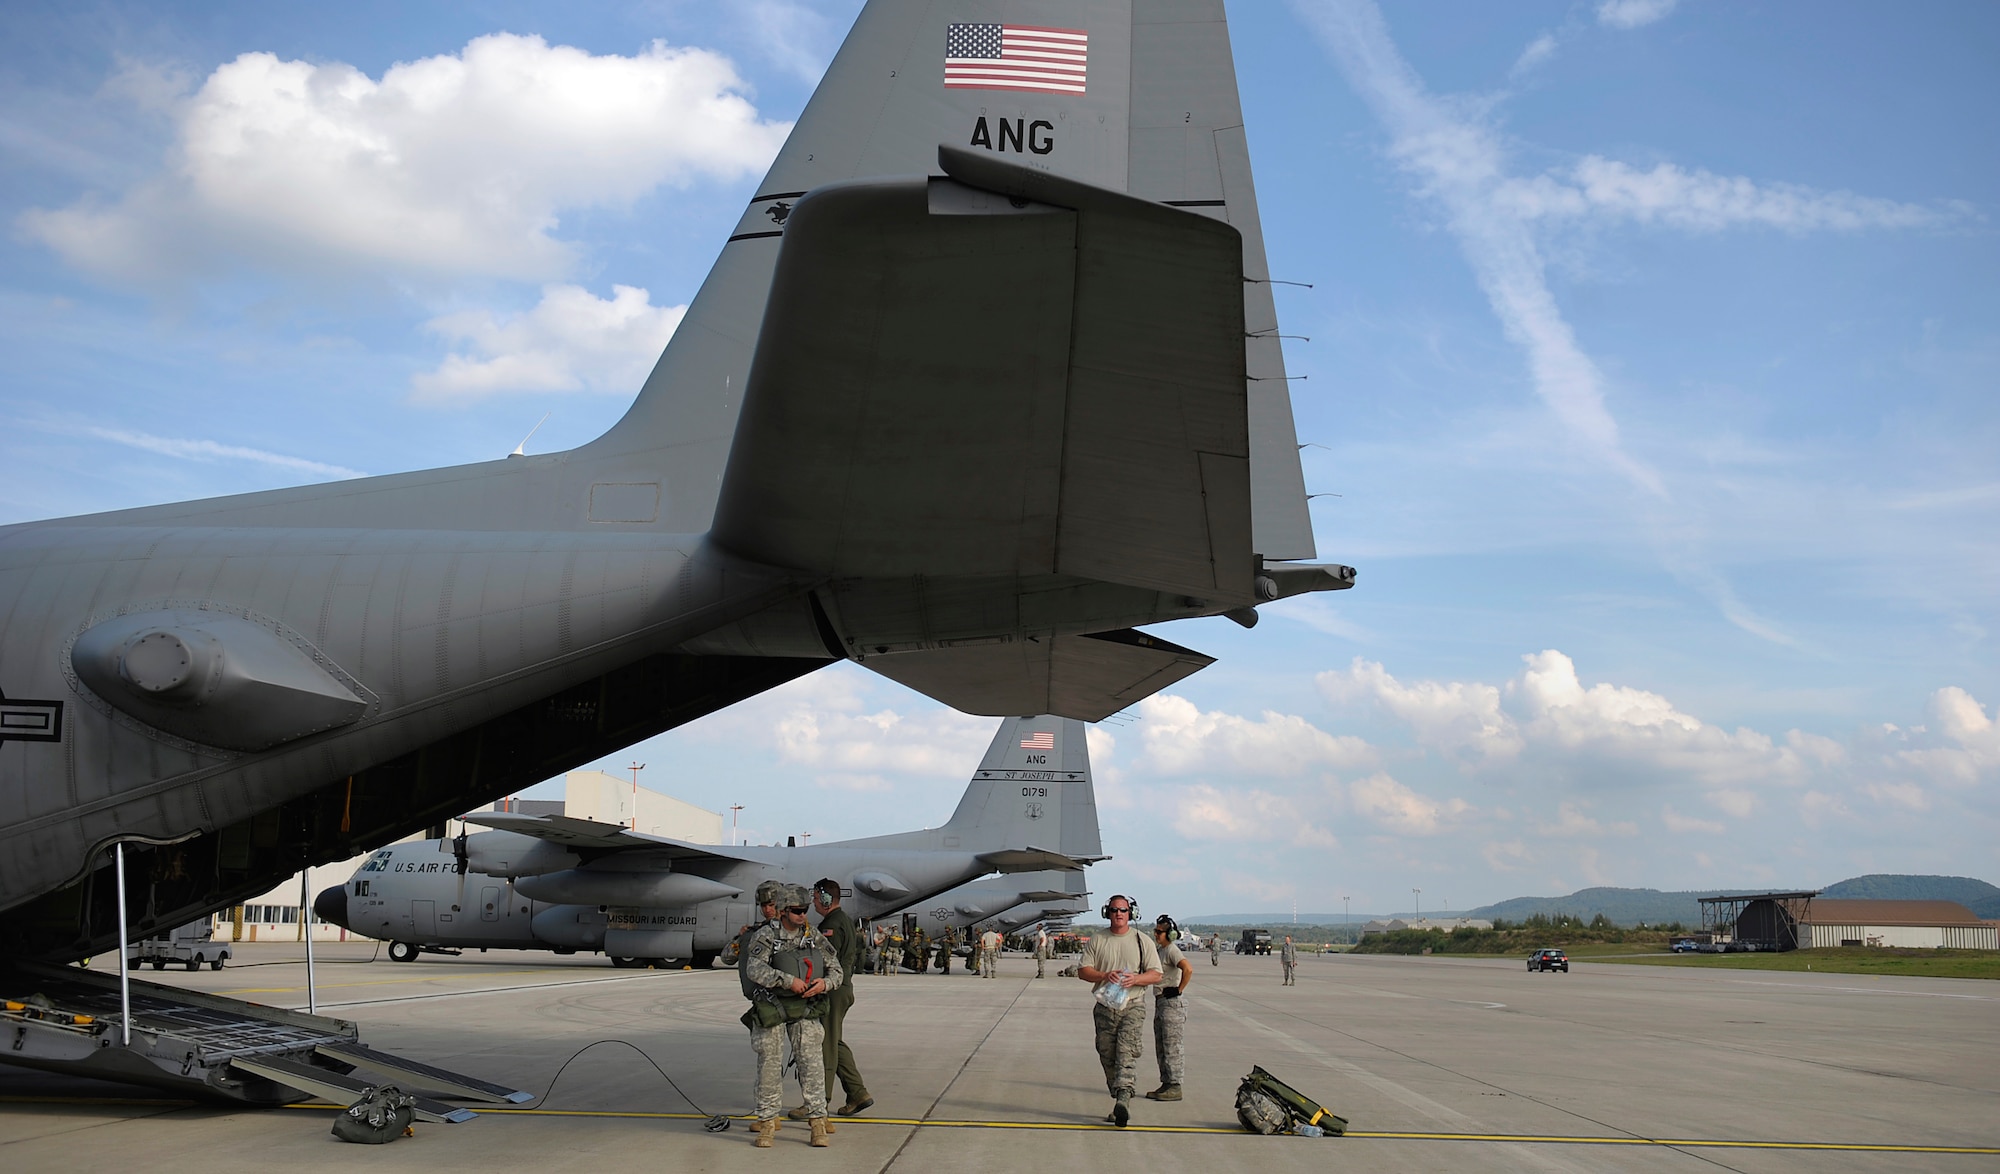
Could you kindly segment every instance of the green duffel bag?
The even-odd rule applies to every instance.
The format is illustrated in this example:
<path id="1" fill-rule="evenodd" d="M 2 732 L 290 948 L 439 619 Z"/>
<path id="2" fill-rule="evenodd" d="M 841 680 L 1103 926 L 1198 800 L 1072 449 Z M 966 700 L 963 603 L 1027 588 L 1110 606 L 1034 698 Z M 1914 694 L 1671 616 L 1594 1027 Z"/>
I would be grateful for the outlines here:
<path id="1" fill-rule="evenodd" d="M 1312 1126 L 1326 1135 L 1339 1136 L 1346 1132 L 1349 1122 L 1258 1066 L 1253 1066 L 1251 1073 L 1242 1079 L 1238 1092 L 1238 1116 L 1245 1127 L 1255 1132 L 1276 1132 L 1253 1124 L 1253 1120 L 1260 1123 L 1268 1119 L 1268 1110 L 1247 1118 L 1245 1114 L 1246 1100 L 1254 1106 L 1260 1098 L 1278 1105 L 1287 1117 L 1285 1128 L 1295 1131 L 1301 1126 Z"/>

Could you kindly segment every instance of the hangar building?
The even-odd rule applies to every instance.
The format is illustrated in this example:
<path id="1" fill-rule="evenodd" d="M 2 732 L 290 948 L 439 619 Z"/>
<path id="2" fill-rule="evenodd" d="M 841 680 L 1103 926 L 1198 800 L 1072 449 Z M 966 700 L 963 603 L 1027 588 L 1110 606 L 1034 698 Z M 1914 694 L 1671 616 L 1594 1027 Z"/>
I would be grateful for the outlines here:
<path id="1" fill-rule="evenodd" d="M 1860 946 L 1978 949 L 1992 950 L 2000 948 L 2000 927 L 1980 919 L 1958 902 L 1938 900 L 1880 900 L 1815 898 L 1806 906 L 1806 916 L 1797 929 L 1801 948 Z"/>
<path id="2" fill-rule="evenodd" d="M 1832 899 L 1820 897 L 1816 891 L 1711 896 L 1702 898 L 1703 926 L 1717 941 L 1748 948 L 1782 951 L 1802 948 L 1865 947 L 2000 949 L 2000 924 L 1981 920 L 1962 904 L 1943 900 Z"/>

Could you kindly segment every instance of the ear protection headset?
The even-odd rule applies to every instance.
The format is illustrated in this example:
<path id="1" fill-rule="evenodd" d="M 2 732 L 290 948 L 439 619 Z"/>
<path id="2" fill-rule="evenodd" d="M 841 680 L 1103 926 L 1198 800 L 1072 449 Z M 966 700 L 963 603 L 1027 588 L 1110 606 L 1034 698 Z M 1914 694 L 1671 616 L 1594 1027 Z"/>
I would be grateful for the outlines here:
<path id="1" fill-rule="evenodd" d="M 1111 905 L 1112 901 L 1122 900 L 1126 901 L 1132 918 L 1137 919 L 1139 908 L 1137 902 L 1124 894 L 1113 894 L 1100 909 L 1100 915 L 1108 922 L 1112 914 Z"/>
<path id="2" fill-rule="evenodd" d="M 1177 937 L 1179 930 L 1177 922 L 1169 916 L 1163 915 L 1155 922 L 1155 932 L 1164 932 L 1171 938 Z"/>

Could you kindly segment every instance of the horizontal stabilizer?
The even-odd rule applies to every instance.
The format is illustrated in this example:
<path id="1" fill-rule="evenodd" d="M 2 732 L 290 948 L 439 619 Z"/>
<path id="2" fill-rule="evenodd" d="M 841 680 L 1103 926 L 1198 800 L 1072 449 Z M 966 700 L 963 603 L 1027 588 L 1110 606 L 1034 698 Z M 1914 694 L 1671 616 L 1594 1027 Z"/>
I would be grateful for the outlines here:
<path id="1" fill-rule="evenodd" d="M 829 184 L 806 194 L 790 212 L 711 534 L 720 546 L 759 562 L 846 578 L 1072 576 L 1247 605 L 1253 597 L 1241 235 L 1231 226 L 1203 216 L 1027 168 L 985 152 L 938 149 L 947 178 L 894 177 Z M 980 712 L 1025 712 L 1039 705 L 1012 705 Z"/>
<path id="2" fill-rule="evenodd" d="M 1002 873 L 1015 873 L 1045 871 L 1081 871 L 1086 862 L 1050 850 L 1028 846 L 1020 849 L 1004 849 L 979 854 L 977 860 Z"/>
<path id="3" fill-rule="evenodd" d="M 1094 723 L 1195 673 L 1215 659 L 1143 632 L 1127 629 L 1111 632 L 949 648 L 869 657 L 862 666 L 963 712 L 990 716 L 1042 712 Z"/>

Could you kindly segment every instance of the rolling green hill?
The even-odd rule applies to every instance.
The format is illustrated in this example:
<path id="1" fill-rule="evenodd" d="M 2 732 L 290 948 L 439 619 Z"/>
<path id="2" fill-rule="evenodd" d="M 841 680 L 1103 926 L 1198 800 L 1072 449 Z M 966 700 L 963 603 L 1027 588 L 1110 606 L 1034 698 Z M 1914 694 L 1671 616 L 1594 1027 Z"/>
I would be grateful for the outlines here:
<path id="1" fill-rule="evenodd" d="M 1841 881 L 1826 888 L 1822 896 L 1849 899 L 1956 900 L 1981 918 L 2000 918 L 2000 888 L 1984 881 L 1969 877 L 1892 874 L 1870 874 Z"/>

